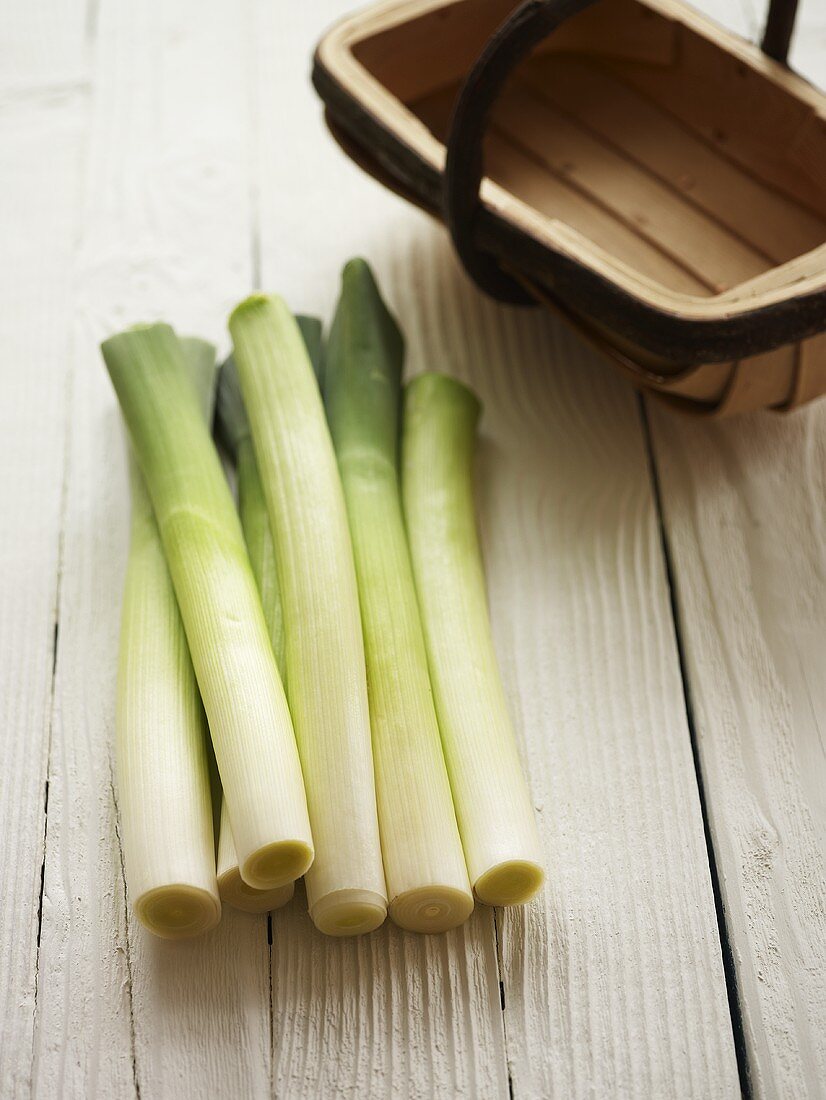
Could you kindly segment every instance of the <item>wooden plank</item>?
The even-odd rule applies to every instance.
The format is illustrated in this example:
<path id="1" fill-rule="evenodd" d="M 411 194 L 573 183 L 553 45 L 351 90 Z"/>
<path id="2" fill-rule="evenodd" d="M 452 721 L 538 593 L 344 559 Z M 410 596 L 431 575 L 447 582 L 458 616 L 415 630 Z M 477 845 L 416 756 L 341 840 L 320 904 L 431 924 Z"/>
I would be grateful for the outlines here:
<path id="1" fill-rule="evenodd" d="M 826 642 L 826 582 L 824 578 L 824 491 L 826 406 L 822 402 L 786 417 L 762 413 L 719 424 L 681 419 L 651 403 L 650 416 L 668 540 L 671 551 L 702 774 L 742 1012 L 752 1090 L 755 1097 L 821 1097 L 826 1076 L 826 764 L 822 719 L 826 706 L 822 671 Z M 801 3 L 790 60 L 806 77 L 822 81 L 826 51 L 821 11 Z M 703 0 L 725 18 L 720 0 Z M 755 26 L 762 25 L 763 12 L 755 10 Z"/>
<path id="2" fill-rule="evenodd" d="M 551 876 L 541 904 L 502 913 L 499 926 L 504 985 L 506 1042 L 515 1096 L 736 1096 L 739 1089 L 708 867 L 653 495 L 633 394 L 569 334 L 543 314 L 505 313 L 458 288 L 451 262 L 437 256 L 417 270 L 417 283 L 443 327 L 430 324 L 421 360 L 443 364 L 472 381 L 485 405 L 479 486 L 483 536 L 495 637 L 539 815 Z M 464 317 L 461 328 L 447 318 Z"/>
<path id="3" fill-rule="evenodd" d="M 821 1097 L 826 1071 L 826 756 L 823 723 L 826 706 L 823 665 L 826 648 L 826 514 L 822 505 L 826 488 L 826 408 L 822 403 L 786 417 L 764 413 L 718 424 L 679 419 L 652 405 L 651 414 L 668 538 L 671 547 L 700 758 L 728 928 L 736 968 L 753 1089 L 755 1096 Z"/>
<path id="4" fill-rule="evenodd" d="M 0 335 L 3 400 L 0 404 L 0 516 L 0 726 L 4 748 L 0 777 L 0 961 L 0 1095 L 25 1098 L 30 1093 L 40 924 L 40 897 L 45 833 L 46 775 L 50 729 L 66 424 L 66 374 L 71 315 L 68 275 L 72 265 L 80 199 L 80 153 L 85 115 L 84 104 L 76 95 L 0 105 L 0 238 L 3 242 L 3 262 L 0 271 Z"/>
<path id="5" fill-rule="evenodd" d="M 423 937 L 397 930 L 390 922 L 369 937 L 335 941 L 318 933 L 308 919 L 303 890 L 294 904 L 273 914 L 273 1095 L 300 1097 L 429 1097 L 508 1098 L 492 910 L 479 908 L 466 926 L 443 936 Z"/>
<path id="6" fill-rule="evenodd" d="M 43 947 L 41 951 L 36 1086 L 39 1095 L 81 1097 L 260 1096 L 269 1094 L 270 1010 L 266 921 L 228 913 L 218 932 L 190 946 L 156 943 L 127 914 L 117 833 L 112 753 L 116 656 L 129 507 L 122 427 L 97 346 L 102 335 L 136 321 L 163 317 L 185 330 L 222 340 L 228 309 L 250 282 L 250 236 L 246 31 L 232 0 L 215 0 L 206 8 L 194 0 L 174 5 L 106 0 L 100 5 L 80 259 L 72 279 L 75 314 L 69 474 L 46 865 Z"/>
<path id="7" fill-rule="evenodd" d="M 466 927 L 444 937 L 416 937 L 388 924 L 372 936 L 355 941 L 332 942 L 314 931 L 304 912 L 303 896 L 285 911 L 273 914 L 273 1007 L 274 1093 L 292 1100 L 362 1096 L 464 1096 L 490 1100 L 508 1097 L 508 1088 L 493 913 L 482 908 Z M 259 0 L 254 38 L 260 45 L 257 101 L 259 105 L 258 173 L 261 285 L 283 292 L 294 307 L 328 317 L 338 292 L 340 269 L 349 257 L 364 253 L 374 262 L 384 287 L 398 304 L 412 348 L 419 342 L 420 331 L 410 312 L 417 273 L 405 271 L 408 237 L 428 230 L 428 220 L 349 165 L 323 129 L 320 105 L 307 83 L 306 70 L 316 36 L 347 7 L 339 0 L 280 9 Z M 274 41 L 279 41 L 279 65 L 268 63 Z"/>
<path id="8" fill-rule="evenodd" d="M 94 17 L 94 4 L 75 0 L 56 4 L 46 0 L 28 0 L 23 5 L 13 0 L 0 0 L 0 24 L 4 30 L 0 38 L 0 104 L 36 93 L 78 90 L 86 87 L 88 80 L 87 44 Z"/>

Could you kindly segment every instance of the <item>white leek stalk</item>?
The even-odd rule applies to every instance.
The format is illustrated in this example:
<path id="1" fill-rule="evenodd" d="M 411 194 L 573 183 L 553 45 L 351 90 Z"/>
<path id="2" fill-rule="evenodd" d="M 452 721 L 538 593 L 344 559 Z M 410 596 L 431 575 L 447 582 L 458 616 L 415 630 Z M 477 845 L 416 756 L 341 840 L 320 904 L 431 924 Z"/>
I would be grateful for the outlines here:
<path id="1" fill-rule="evenodd" d="M 417 932 L 442 932 L 463 922 L 473 910 L 473 901 L 446 770 L 428 673 L 427 660 L 401 506 L 398 463 L 398 437 L 403 345 L 401 334 L 383 302 L 366 262 L 354 259 L 344 268 L 341 295 L 327 348 L 325 398 L 347 506 L 358 581 L 364 638 L 380 832 L 391 918 L 402 927 Z"/>
<path id="2" fill-rule="evenodd" d="M 244 880 L 254 888 L 269 889 L 294 881 L 312 863 L 313 849 L 301 772 L 288 710 L 236 510 L 215 448 L 202 418 L 180 344 L 169 325 L 152 325 L 135 328 L 103 342 L 102 349 L 152 502 L 208 721 Z"/>
<path id="3" fill-rule="evenodd" d="M 249 425 L 234 362 L 230 356 L 221 369 L 217 414 L 219 434 L 235 460 L 241 523 L 279 671 L 284 681 L 284 637 L 283 618 L 277 577 L 274 546 L 262 486 L 253 451 Z M 222 798 L 217 859 L 218 891 L 223 902 L 249 912 L 261 913 L 282 907 L 294 896 L 294 884 L 290 883 L 273 890 L 256 890 L 246 884 L 241 876 L 225 802 Z M 296 317 L 318 378 L 321 361 L 321 323 L 315 317 Z"/>
<path id="4" fill-rule="evenodd" d="M 230 356 L 221 369 L 219 387 L 217 417 L 219 435 L 236 463 L 239 513 L 253 571 L 262 601 L 262 605 L 282 683 L 286 686 L 283 618 L 275 559 L 275 551 L 263 488 L 254 453 L 248 416 L 245 409 L 236 364 Z M 296 319 L 317 379 L 321 380 L 323 367 L 322 325 L 316 317 L 297 315 Z"/>
<path id="5" fill-rule="evenodd" d="M 206 722 L 183 627 L 151 505 L 141 473 L 130 454 L 131 508 L 131 536 L 122 614 L 116 716 L 116 763 L 120 818 L 127 888 L 136 916 L 149 931 L 166 938 L 181 938 L 205 932 L 219 922 L 221 911 L 217 887 Z M 190 372 L 201 401 L 205 420 L 210 418 L 216 376 L 214 348 L 205 341 L 182 340 Z"/>
<path id="6" fill-rule="evenodd" d="M 297 323 L 281 299 L 256 294 L 239 305 L 229 319 L 234 351 L 273 532 L 286 636 L 286 681 L 305 779 L 317 859 L 305 878 L 311 918 L 320 930 L 332 935 L 367 933 L 382 923 L 386 914 L 386 897 L 377 818 L 361 623 L 352 551 L 340 479 L 318 386 Z"/>
<path id="7" fill-rule="evenodd" d="M 493 647 L 473 505 L 472 464 L 480 406 L 477 399 L 461 382 L 432 372 L 415 377 L 405 389 L 402 446 L 402 491 L 407 530 L 426 642 L 432 686 L 461 837 L 471 881 L 478 899 L 491 905 L 526 903 L 540 888 L 544 878 L 541 851 L 533 808 L 523 773 Z"/>

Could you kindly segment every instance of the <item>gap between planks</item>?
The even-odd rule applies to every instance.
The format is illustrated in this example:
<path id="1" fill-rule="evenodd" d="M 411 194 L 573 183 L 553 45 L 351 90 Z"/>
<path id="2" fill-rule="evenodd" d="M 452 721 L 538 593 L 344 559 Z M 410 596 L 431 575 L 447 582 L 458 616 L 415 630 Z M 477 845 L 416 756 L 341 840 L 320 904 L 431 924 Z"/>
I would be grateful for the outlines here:
<path id="1" fill-rule="evenodd" d="M 740 990 L 733 956 L 732 937 L 727 922 L 718 866 L 708 814 L 707 798 L 699 751 L 681 621 L 676 594 L 676 574 L 663 512 L 662 493 L 645 397 L 638 393 L 637 401 L 643 430 L 658 523 L 669 594 L 669 601 L 676 641 L 682 687 L 703 824 L 703 829 L 708 858 L 723 965 L 740 1088 L 744 1100 L 750 1100 L 752 1094 L 748 1047 L 745 1036 Z"/>
<path id="2" fill-rule="evenodd" d="M 55 719 L 56 691 L 60 629 L 60 617 L 61 595 L 64 570 L 65 528 L 67 511 L 69 438 L 71 429 L 71 416 L 72 376 L 70 372 L 67 379 L 62 448 L 63 456 L 59 511 L 55 582 L 54 625 L 52 645 L 52 657 L 49 702 L 49 718 L 46 751 L 46 769 L 44 801 L 42 855 L 40 869 L 40 891 L 38 905 L 35 968 L 34 979 L 34 1025 L 32 1041 L 30 1082 L 33 1091 L 36 1076 L 36 1057 L 38 1037 L 38 996 L 40 984 L 40 961 L 43 924 L 43 908 L 46 879 L 46 865 L 49 821 L 48 817 L 53 735 Z"/>

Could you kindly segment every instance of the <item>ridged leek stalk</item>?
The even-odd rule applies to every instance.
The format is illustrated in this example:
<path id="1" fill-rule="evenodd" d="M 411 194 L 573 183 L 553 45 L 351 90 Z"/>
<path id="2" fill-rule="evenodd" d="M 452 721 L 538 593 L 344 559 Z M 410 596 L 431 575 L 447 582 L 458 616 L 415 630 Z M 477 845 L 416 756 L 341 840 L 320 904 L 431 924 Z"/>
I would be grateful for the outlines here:
<path id="1" fill-rule="evenodd" d="M 157 324 L 135 328 L 106 340 L 101 347 L 150 496 L 208 721 L 244 880 L 252 887 L 265 890 L 287 884 L 305 872 L 314 858 L 301 771 L 291 721 L 236 509 L 219 458 L 202 417 L 179 342 L 169 326 Z"/>
<path id="2" fill-rule="evenodd" d="M 254 453 L 249 424 L 234 360 L 230 356 L 221 369 L 218 393 L 217 420 L 219 436 L 235 461 L 239 514 L 253 572 L 261 598 L 262 606 L 280 676 L 285 687 L 284 628 L 275 557 L 275 551 L 263 489 Z"/>
<path id="3" fill-rule="evenodd" d="M 402 491 L 407 530 L 426 642 L 432 686 L 456 812 L 471 882 L 479 900 L 494 905 L 526 903 L 540 888 L 544 878 L 540 845 L 533 808 L 521 766 L 492 642 L 484 578 L 473 507 L 472 464 L 480 406 L 477 399 L 461 382 L 431 372 L 412 379 L 405 392 L 402 444 Z"/>
<path id="4" fill-rule="evenodd" d="M 328 416 L 345 495 L 357 573 L 364 638 L 380 832 L 391 916 L 398 925 L 416 932 L 440 932 L 464 922 L 473 910 L 473 901 L 444 760 L 428 672 L 427 659 L 403 519 L 399 486 L 398 437 L 403 345 L 401 334 L 382 300 L 367 263 L 355 259 L 344 268 L 341 295 L 327 347 L 325 389 Z"/>
<path id="5" fill-rule="evenodd" d="M 249 425 L 234 361 L 230 358 L 225 362 L 220 375 L 217 414 L 219 434 L 235 460 L 241 522 L 252 568 L 261 597 L 264 614 L 282 682 L 284 678 L 284 632 L 273 541 L 261 481 L 253 451 Z M 222 901 L 249 912 L 260 913 L 282 907 L 294 896 L 294 884 L 290 883 L 274 890 L 256 890 L 246 884 L 241 877 L 225 801 L 222 799 L 217 860 L 218 889 Z M 321 361 L 321 323 L 314 317 L 297 317 L 298 322 L 317 375 Z"/>
<path id="6" fill-rule="evenodd" d="M 131 535 L 122 611 L 116 715 L 116 759 L 118 796 L 127 888 L 136 916 L 149 931 L 166 938 L 183 938 L 207 931 L 219 921 L 221 912 L 216 877 L 206 722 L 183 627 L 147 490 L 134 458 L 130 455 Z M 202 340 L 182 340 L 189 369 L 206 419 L 210 419 L 216 374 L 214 347 Z"/>
<path id="7" fill-rule="evenodd" d="M 320 930 L 334 936 L 369 932 L 385 920 L 387 906 L 377 819 L 363 644 L 355 571 L 342 488 L 319 389 L 296 321 L 280 298 L 255 295 L 240 304 L 229 319 L 234 351 L 273 533 L 286 632 L 286 681 L 305 779 L 316 852 L 306 883 L 311 918 Z"/>
<path id="8" fill-rule="evenodd" d="M 251 563 L 261 597 L 263 609 L 280 675 L 285 686 L 284 626 L 275 559 L 275 552 L 263 488 L 254 453 L 249 422 L 244 404 L 235 361 L 229 356 L 220 373 L 217 414 L 219 435 L 236 463 L 239 512 Z M 317 318 L 299 315 L 296 319 L 317 378 L 320 382 L 323 367 L 321 322 Z"/>

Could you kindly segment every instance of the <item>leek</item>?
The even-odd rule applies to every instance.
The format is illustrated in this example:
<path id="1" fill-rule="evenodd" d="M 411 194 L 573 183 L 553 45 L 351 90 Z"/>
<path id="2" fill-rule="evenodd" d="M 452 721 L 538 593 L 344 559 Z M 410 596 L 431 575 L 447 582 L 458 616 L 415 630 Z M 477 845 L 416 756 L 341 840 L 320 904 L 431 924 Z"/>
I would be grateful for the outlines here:
<path id="1" fill-rule="evenodd" d="M 286 682 L 304 772 L 317 859 L 306 877 L 310 916 L 320 930 L 334 936 L 369 932 L 385 920 L 387 906 L 378 829 L 362 635 L 355 571 L 341 484 L 321 398 L 301 332 L 285 304 L 279 298 L 256 295 L 240 304 L 229 319 L 234 351 L 274 537 L 286 638 Z"/>
<path id="2" fill-rule="evenodd" d="M 284 638 L 283 617 L 277 579 L 274 548 L 262 486 L 253 450 L 248 418 L 244 407 L 236 367 L 230 356 L 221 368 L 217 407 L 217 422 L 219 435 L 235 461 L 241 523 L 280 675 L 284 682 Z M 225 803 L 222 799 L 217 860 L 218 888 L 222 901 L 247 911 L 258 913 L 281 907 L 293 897 L 294 883 L 268 891 L 258 891 L 246 885 L 241 877 Z M 321 322 L 314 318 L 298 316 L 297 320 L 317 376 L 320 377 L 321 351 Z"/>
<path id="3" fill-rule="evenodd" d="M 396 923 L 411 931 L 440 932 L 464 922 L 473 910 L 473 901 L 444 760 L 428 672 L 426 654 L 401 507 L 398 474 L 398 427 L 403 348 L 401 333 L 383 303 L 367 263 L 355 259 L 344 268 L 340 298 L 327 349 L 325 397 L 348 513 L 358 581 L 364 638 L 380 833 L 391 915 Z"/>
<path id="4" fill-rule="evenodd" d="M 169 325 L 138 326 L 104 342 L 102 349 L 151 498 L 208 721 L 244 880 L 256 889 L 270 889 L 295 880 L 312 863 L 313 849 L 301 772 L 288 710 L 236 510 L 215 448 L 200 413 L 180 344 Z"/>
<path id="5" fill-rule="evenodd" d="M 298 314 L 295 318 L 304 341 L 311 364 L 319 386 L 323 390 L 325 366 L 321 321 L 315 317 Z"/>
<path id="6" fill-rule="evenodd" d="M 260 593 L 264 614 L 281 678 L 285 684 L 284 627 L 275 560 L 275 553 L 263 489 L 255 458 L 249 424 L 234 360 L 230 355 L 221 369 L 218 395 L 217 418 L 219 434 L 236 465 L 240 517 L 253 571 Z M 296 319 L 317 379 L 321 380 L 323 367 L 321 322 L 313 317 L 298 315 Z"/>
<path id="7" fill-rule="evenodd" d="M 494 906 L 527 902 L 541 887 L 544 877 L 535 817 L 521 765 L 493 647 L 473 505 L 472 462 L 480 406 L 476 397 L 461 383 L 436 373 L 418 375 L 407 387 L 404 406 L 402 448 L 402 486 L 404 510 L 438 719 L 470 879 L 478 899 Z"/>
<path id="8" fill-rule="evenodd" d="M 207 931 L 219 921 L 221 912 L 216 877 L 206 722 L 185 635 L 148 494 L 134 459 L 130 454 L 131 531 L 121 627 L 116 714 L 116 764 L 120 819 L 127 889 L 137 918 L 149 931 L 166 938 L 182 938 Z M 205 341 L 182 340 L 189 369 L 203 407 L 204 418 L 209 420 L 215 381 L 215 349 Z"/>
<path id="9" fill-rule="evenodd" d="M 220 897 L 223 902 L 241 910 L 253 913 L 262 913 L 282 907 L 292 899 L 294 892 L 294 881 L 273 889 L 265 890 L 255 889 L 247 885 L 241 877 L 238 860 L 227 811 L 226 802 L 222 800 L 221 804 L 219 838 L 217 854 L 217 884 Z"/>
<path id="10" fill-rule="evenodd" d="M 244 406 L 234 359 L 229 357 L 221 369 L 218 395 L 217 422 L 220 436 L 235 462 L 238 494 L 238 506 L 242 528 L 280 676 L 285 686 L 284 629 L 275 558 L 275 552 L 261 480 L 254 454 L 248 419 Z"/>

